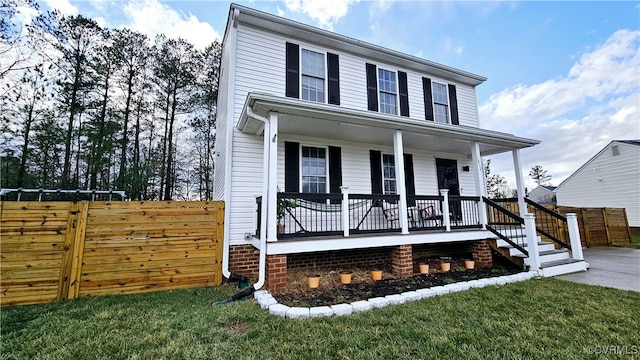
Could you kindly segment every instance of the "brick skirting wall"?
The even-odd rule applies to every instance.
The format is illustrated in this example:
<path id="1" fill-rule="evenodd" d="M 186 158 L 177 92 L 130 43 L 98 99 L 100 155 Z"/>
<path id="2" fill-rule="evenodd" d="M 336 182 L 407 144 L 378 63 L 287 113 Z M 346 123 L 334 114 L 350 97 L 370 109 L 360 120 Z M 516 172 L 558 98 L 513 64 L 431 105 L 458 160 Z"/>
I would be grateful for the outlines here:
<path id="1" fill-rule="evenodd" d="M 296 269 L 332 268 L 338 271 L 344 268 L 354 267 L 369 268 L 378 268 L 391 270 L 394 276 L 401 277 L 411 276 L 414 272 L 414 261 L 422 258 L 442 256 L 450 256 L 456 258 L 469 258 L 475 260 L 477 268 L 489 267 L 493 265 L 491 249 L 487 240 L 477 241 L 411 245 L 403 245 L 387 247 L 341 250 L 280 255 L 267 255 L 266 284 L 268 290 L 274 293 L 282 292 L 287 286 L 287 268 Z M 229 267 L 231 272 L 249 277 L 254 281 L 258 279 L 259 251 L 251 245 L 231 246 Z"/>

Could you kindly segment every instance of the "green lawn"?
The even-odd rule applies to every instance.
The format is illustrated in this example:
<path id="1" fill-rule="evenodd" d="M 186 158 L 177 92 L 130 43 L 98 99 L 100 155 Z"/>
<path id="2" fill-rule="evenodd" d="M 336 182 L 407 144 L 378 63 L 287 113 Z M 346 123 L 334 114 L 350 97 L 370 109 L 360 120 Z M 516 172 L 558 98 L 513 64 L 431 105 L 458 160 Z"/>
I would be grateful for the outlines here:
<path id="1" fill-rule="evenodd" d="M 225 298 L 237 290 L 228 286 L 134 295 L 86 298 L 70 301 L 27 306 L 1 308 L 2 349 L 0 359 L 268 359 L 272 358 L 311 359 L 404 359 L 427 358 L 458 359 L 552 359 L 602 359 L 605 347 L 616 346 L 620 352 L 640 352 L 640 293 L 576 284 L 554 279 L 535 279 L 526 282 L 472 290 L 380 309 L 345 317 L 301 320 L 288 320 L 270 315 L 251 300 L 212 307 L 211 303 Z"/>
<path id="2" fill-rule="evenodd" d="M 640 234 L 636 234 L 631 237 L 630 244 L 626 245 L 624 246 L 633 248 L 640 249 Z"/>

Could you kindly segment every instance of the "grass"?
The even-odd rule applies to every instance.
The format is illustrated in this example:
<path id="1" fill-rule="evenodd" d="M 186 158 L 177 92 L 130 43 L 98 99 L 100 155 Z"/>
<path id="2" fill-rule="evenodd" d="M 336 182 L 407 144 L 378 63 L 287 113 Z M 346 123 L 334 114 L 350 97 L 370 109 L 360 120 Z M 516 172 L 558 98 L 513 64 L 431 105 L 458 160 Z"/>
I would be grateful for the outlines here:
<path id="1" fill-rule="evenodd" d="M 628 247 L 638 249 L 640 249 L 640 234 L 633 234 L 630 240 L 630 244 L 625 244 L 624 247 Z"/>
<path id="2" fill-rule="evenodd" d="M 237 290 L 227 286 L 133 295 L 107 296 L 27 306 L 1 308 L 2 349 L 0 359 L 331 359 L 393 359 L 436 358 L 494 359 L 553 358 L 571 359 L 602 358 L 602 354 L 590 354 L 590 346 L 618 346 L 628 352 L 640 350 L 640 319 L 637 315 L 640 293 L 571 283 L 555 279 L 535 279 L 526 282 L 472 290 L 343 317 L 301 320 L 289 320 L 271 316 L 249 300 L 212 307 L 211 303 L 225 298 Z"/>

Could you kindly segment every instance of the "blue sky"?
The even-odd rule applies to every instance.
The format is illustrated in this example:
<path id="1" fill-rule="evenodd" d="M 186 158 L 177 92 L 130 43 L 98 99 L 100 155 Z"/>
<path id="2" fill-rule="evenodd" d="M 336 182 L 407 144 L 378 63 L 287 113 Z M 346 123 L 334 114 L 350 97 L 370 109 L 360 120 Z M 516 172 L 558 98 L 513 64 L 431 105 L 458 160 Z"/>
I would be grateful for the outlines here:
<path id="1" fill-rule="evenodd" d="M 541 164 L 553 177 L 551 184 L 557 185 L 613 139 L 640 139 L 640 1 L 568 1 L 562 2 L 540 1 L 505 2 L 499 1 L 380 1 L 284 0 L 280 1 L 237 1 L 237 3 L 444 64 L 484 76 L 489 79 L 477 88 L 481 127 L 541 140 L 542 144 L 522 152 L 523 170 L 529 188 L 535 187 L 527 175 L 532 165 Z M 200 47 L 223 35 L 230 1 L 94 0 L 39 0 L 43 8 L 54 7 L 68 14 L 78 13 L 97 19 L 104 27 L 127 27 L 151 35 L 161 32 L 171 37 L 184 37 Z M 492 171 L 504 176 L 514 185 L 513 163 L 510 155 L 492 158 Z"/>

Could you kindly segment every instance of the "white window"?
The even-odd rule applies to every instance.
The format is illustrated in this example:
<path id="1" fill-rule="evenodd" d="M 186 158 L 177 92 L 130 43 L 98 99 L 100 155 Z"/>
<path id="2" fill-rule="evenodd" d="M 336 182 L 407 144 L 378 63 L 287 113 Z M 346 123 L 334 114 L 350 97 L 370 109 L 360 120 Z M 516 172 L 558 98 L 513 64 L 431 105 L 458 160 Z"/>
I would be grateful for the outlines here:
<path id="1" fill-rule="evenodd" d="M 302 99 L 318 102 L 325 102 L 325 58 L 324 54 L 316 52 L 310 50 L 302 49 L 302 62 L 301 66 L 302 88 Z"/>
<path id="2" fill-rule="evenodd" d="M 385 195 L 393 195 L 397 193 L 395 164 L 393 155 L 383 154 L 382 158 L 383 190 Z"/>
<path id="3" fill-rule="evenodd" d="M 394 72 L 379 68 L 378 71 L 378 86 L 379 92 L 380 112 L 397 115 L 397 88 L 396 73 Z"/>
<path id="4" fill-rule="evenodd" d="M 327 193 L 327 152 L 325 148 L 302 146 L 301 149 L 302 157 L 301 155 L 302 168 L 301 175 L 302 193 Z"/>
<path id="5" fill-rule="evenodd" d="M 435 122 L 444 123 L 449 123 L 449 113 L 448 96 L 447 85 L 433 82 L 433 94 L 434 110 Z"/>

